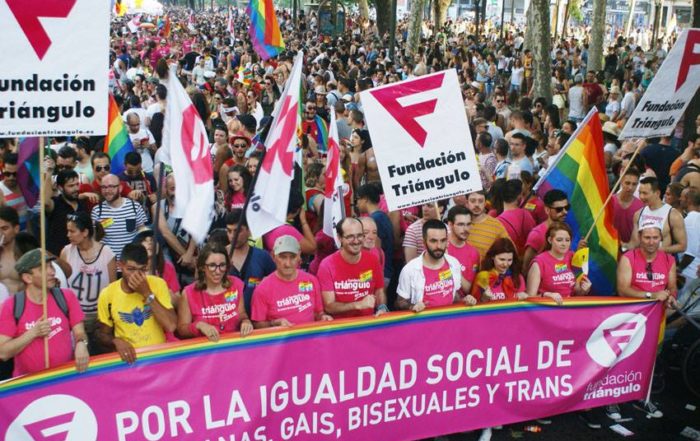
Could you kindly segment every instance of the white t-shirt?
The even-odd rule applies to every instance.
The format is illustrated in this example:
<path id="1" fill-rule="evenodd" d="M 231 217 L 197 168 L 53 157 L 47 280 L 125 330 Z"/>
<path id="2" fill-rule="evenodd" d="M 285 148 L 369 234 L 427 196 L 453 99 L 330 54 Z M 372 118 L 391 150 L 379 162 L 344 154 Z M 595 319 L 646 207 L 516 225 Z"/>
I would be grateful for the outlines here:
<path id="1" fill-rule="evenodd" d="M 570 107 L 569 114 L 570 117 L 582 118 L 585 116 L 584 101 L 584 88 L 580 86 L 574 86 L 569 89 L 569 103 Z"/>
<path id="2" fill-rule="evenodd" d="M 687 234 L 687 241 L 688 247 L 684 253 L 694 257 L 693 261 L 682 271 L 682 275 L 688 279 L 693 279 L 697 278 L 697 270 L 700 263 L 700 212 L 694 211 L 688 213 L 684 221 Z"/>
<path id="3" fill-rule="evenodd" d="M 519 86 L 522 84 L 522 80 L 524 73 L 524 69 L 523 67 L 519 67 L 517 68 L 513 68 L 512 70 L 511 81 L 511 85 L 515 86 Z"/>
<path id="4" fill-rule="evenodd" d="M 612 100 L 614 101 L 608 101 L 606 106 L 605 113 L 611 120 L 612 118 L 615 113 L 619 113 L 619 112 L 621 108 L 620 102 L 616 100 Z"/>
<path id="5" fill-rule="evenodd" d="M 129 136 L 136 151 L 141 155 L 142 161 L 142 170 L 147 173 L 152 173 L 154 164 L 153 159 L 146 146 L 149 145 L 155 144 L 155 140 L 150 130 L 143 128 L 136 133 L 129 132 Z M 146 145 L 142 145 L 142 140 L 148 140 Z"/>

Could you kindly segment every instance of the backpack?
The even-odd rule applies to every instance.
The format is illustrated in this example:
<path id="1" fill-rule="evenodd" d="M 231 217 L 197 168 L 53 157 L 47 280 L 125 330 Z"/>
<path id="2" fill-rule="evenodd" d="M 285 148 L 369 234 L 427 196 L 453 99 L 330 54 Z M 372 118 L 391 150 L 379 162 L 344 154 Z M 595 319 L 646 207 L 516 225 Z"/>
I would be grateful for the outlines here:
<path id="1" fill-rule="evenodd" d="M 26 291 L 19 291 L 14 297 L 14 304 L 13 313 L 16 325 L 18 324 L 21 317 L 24 312 L 26 303 Z M 66 299 L 61 289 L 56 287 L 55 287 L 50 290 L 51 295 L 66 318 L 69 318 L 69 311 Z"/>

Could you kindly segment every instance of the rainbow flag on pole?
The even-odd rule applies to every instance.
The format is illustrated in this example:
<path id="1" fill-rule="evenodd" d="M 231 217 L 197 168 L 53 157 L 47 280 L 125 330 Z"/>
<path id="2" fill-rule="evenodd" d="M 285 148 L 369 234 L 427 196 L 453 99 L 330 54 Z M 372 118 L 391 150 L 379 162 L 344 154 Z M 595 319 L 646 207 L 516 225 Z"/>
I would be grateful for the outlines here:
<path id="1" fill-rule="evenodd" d="M 124 169 L 124 159 L 126 154 L 134 150 L 133 146 L 120 112 L 114 97 L 110 93 L 109 97 L 108 120 L 108 134 L 105 140 L 104 148 L 104 152 L 110 156 L 111 160 L 111 173 L 117 175 L 121 174 Z"/>
<path id="2" fill-rule="evenodd" d="M 263 60 L 276 56 L 285 48 L 285 46 L 275 12 L 272 0 L 250 0 L 247 8 L 247 12 L 250 18 L 249 36 L 256 52 Z"/>
<path id="3" fill-rule="evenodd" d="M 571 208 L 565 220 L 573 230 L 572 248 L 576 248 L 580 239 L 587 234 L 609 194 L 609 186 L 604 159 L 603 149 L 604 145 L 601 125 L 597 110 L 593 109 L 587 116 L 559 154 L 554 163 L 535 185 L 533 189 L 541 198 L 548 191 L 555 188 L 563 191 L 568 195 Z M 596 224 L 588 240 L 589 252 L 589 277 L 593 285 L 591 294 L 600 295 L 609 295 L 615 292 L 616 271 L 618 252 L 618 236 L 613 224 L 613 205 L 608 204 Z"/>
<path id="4" fill-rule="evenodd" d="M 39 199 L 40 185 L 40 180 L 39 147 L 40 143 L 38 137 L 30 137 L 22 139 L 18 148 L 18 158 L 17 181 L 28 208 L 34 207 Z"/>

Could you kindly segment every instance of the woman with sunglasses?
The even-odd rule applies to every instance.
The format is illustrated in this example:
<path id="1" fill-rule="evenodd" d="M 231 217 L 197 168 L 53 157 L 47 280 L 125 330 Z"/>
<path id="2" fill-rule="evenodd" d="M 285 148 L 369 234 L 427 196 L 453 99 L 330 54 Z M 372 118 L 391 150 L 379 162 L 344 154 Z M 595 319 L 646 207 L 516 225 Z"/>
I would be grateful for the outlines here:
<path id="1" fill-rule="evenodd" d="M 278 99 L 281 97 L 281 94 L 278 86 L 274 79 L 274 75 L 266 75 L 264 79 L 264 87 L 261 93 L 260 102 L 265 116 L 270 116 Z"/>
<path id="2" fill-rule="evenodd" d="M 585 275 L 577 280 L 577 276 L 573 273 L 572 258 L 574 254 L 571 250 L 572 231 L 568 225 L 562 222 L 552 222 L 547 230 L 545 250 L 533 259 L 527 276 L 527 292 L 529 296 L 539 295 L 553 299 L 560 306 L 563 302 L 563 298 L 578 295 L 587 295 L 591 288 L 591 283 Z"/>
<path id="3" fill-rule="evenodd" d="M 82 212 L 67 215 L 67 236 L 70 243 L 64 247 L 59 257 L 71 266 L 71 275 L 67 281 L 70 288 L 76 293 L 85 316 L 85 329 L 91 341 L 96 327 L 98 297 L 103 288 L 116 280 L 116 265 L 115 256 L 110 247 L 99 241 L 103 233 L 101 225 L 92 221 L 89 214 Z"/>
<path id="4" fill-rule="evenodd" d="M 206 244 L 197 258 L 197 277 L 195 282 L 187 286 L 183 291 L 183 296 L 178 309 L 178 320 L 177 333 L 180 338 L 191 338 L 203 336 L 214 342 L 218 341 L 222 333 L 231 333 L 239 330 L 242 337 L 252 333 L 253 326 L 246 312 L 243 300 L 243 284 L 241 280 L 233 276 L 227 275 L 230 264 L 228 253 L 224 247 L 216 244 Z"/>

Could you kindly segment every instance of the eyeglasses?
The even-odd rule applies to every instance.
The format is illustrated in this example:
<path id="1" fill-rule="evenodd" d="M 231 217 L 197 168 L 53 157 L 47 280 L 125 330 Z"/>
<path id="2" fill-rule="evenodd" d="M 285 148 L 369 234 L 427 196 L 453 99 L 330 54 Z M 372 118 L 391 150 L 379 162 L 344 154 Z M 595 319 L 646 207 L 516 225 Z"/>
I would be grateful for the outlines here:
<path id="1" fill-rule="evenodd" d="M 554 210 L 558 213 L 560 213 L 565 210 L 570 212 L 571 206 L 570 204 L 565 205 L 567 206 L 557 207 L 548 207 L 553 210 Z"/>
<path id="2" fill-rule="evenodd" d="M 220 264 L 214 263 L 209 263 L 205 264 L 205 266 L 208 270 L 213 272 L 217 270 L 221 271 L 225 271 L 227 268 L 227 264 L 225 263 L 218 263 Z"/>
<path id="3" fill-rule="evenodd" d="M 365 236 L 364 234 L 357 234 L 355 235 L 346 235 L 342 237 L 350 242 L 358 240 L 362 240 L 366 237 Z"/>
<path id="4" fill-rule="evenodd" d="M 116 189 L 120 187 L 121 186 L 116 184 L 114 185 L 100 185 L 100 188 L 104 190 L 105 189 Z"/>
<path id="5" fill-rule="evenodd" d="M 57 164 L 56 167 L 57 170 L 72 170 L 74 167 L 75 166 L 64 164 Z"/>
<path id="6" fill-rule="evenodd" d="M 104 166 L 95 166 L 95 171 L 98 172 L 107 171 L 108 173 L 111 169 L 111 167 L 110 165 L 106 165 Z"/>
<path id="7" fill-rule="evenodd" d="M 8 177 L 15 177 L 17 176 L 17 172 L 13 172 L 5 171 L 4 173 L 3 171 L 3 176 Z"/>
<path id="8" fill-rule="evenodd" d="M 646 272 L 646 277 L 648 281 L 652 281 L 653 279 L 653 275 L 652 262 L 647 262 L 645 270 Z"/>

